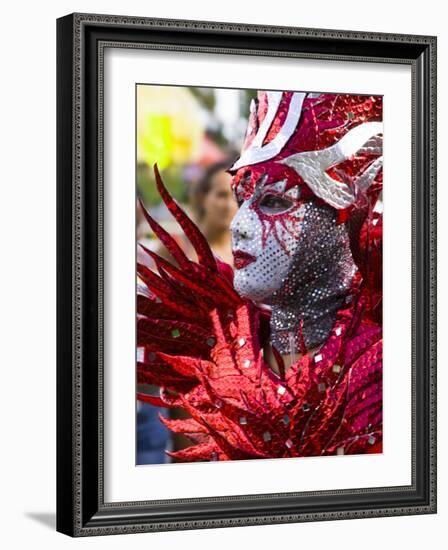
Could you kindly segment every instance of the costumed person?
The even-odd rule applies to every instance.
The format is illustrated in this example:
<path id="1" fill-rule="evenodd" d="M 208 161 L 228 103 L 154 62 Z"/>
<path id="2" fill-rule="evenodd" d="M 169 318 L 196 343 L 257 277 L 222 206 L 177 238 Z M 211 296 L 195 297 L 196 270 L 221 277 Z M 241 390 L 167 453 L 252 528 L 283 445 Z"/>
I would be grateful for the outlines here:
<path id="1" fill-rule="evenodd" d="M 191 447 L 168 453 L 182 461 L 198 461 L 353 454 L 382 452 L 382 241 L 382 97 L 288 92 L 259 92 L 252 104 L 246 137 L 240 158 L 229 169 L 233 188 L 240 207 L 231 225 L 235 271 L 213 254 L 203 235 L 168 194 L 155 166 L 158 192 L 196 250 L 198 262 L 190 261 L 169 234 L 145 211 L 147 222 L 176 260 L 177 267 L 145 248 L 158 267 L 158 274 L 139 264 L 138 275 L 143 282 L 137 295 L 138 382 L 159 385 L 160 397 L 138 395 L 139 399 L 164 407 L 182 407 L 191 417 L 175 421 L 160 415 L 162 421 L 171 431 L 182 433 L 192 441 Z"/>

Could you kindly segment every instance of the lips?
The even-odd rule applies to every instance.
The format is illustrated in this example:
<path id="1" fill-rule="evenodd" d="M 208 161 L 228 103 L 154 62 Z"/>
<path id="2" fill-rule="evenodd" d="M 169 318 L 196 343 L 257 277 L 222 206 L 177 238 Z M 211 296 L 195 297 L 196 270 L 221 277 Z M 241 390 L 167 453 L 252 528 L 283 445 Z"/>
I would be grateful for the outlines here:
<path id="1" fill-rule="evenodd" d="M 242 269 L 248 265 L 256 260 L 256 257 L 243 251 L 237 250 L 233 252 L 234 261 L 234 265 L 235 269 Z"/>

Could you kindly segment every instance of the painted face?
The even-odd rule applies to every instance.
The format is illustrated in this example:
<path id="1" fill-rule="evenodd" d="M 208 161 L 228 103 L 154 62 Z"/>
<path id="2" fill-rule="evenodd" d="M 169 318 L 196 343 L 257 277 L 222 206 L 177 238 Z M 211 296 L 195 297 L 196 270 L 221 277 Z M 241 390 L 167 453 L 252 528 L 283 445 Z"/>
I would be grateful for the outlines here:
<path id="1" fill-rule="evenodd" d="M 381 145 L 381 98 L 375 97 L 293 92 L 266 92 L 260 91 L 251 106 L 247 132 L 240 157 L 229 170 L 233 177 L 232 183 L 240 208 L 231 225 L 233 251 L 235 263 L 234 285 L 240 294 L 255 301 L 273 304 L 283 290 L 282 285 L 291 286 L 291 278 L 297 279 L 297 273 L 308 260 L 299 248 L 309 248 L 322 238 L 323 232 L 321 215 L 326 217 L 332 228 L 335 224 L 335 212 L 339 211 L 341 221 L 376 178 L 382 166 Z M 324 248 L 328 245 L 323 241 L 318 246 Z M 305 226 L 307 242 L 303 238 Z"/>
<path id="2" fill-rule="evenodd" d="M 305 211 L 302 186 L 297 181 L 292 181 L 285 175 L 280 179 L 258 170 L 245 173 L 243 185 L 235 185 L 235 192 L 240 208 L 231 224 L 232 246 L 235 267 L 234 282 L 235 288 L 240 294 L 257 302 L 269 303 L 269 299 L 281 286 L 290 270 L 300 237 Z M 247 183 L 250 177 L 252 185 Z"/>

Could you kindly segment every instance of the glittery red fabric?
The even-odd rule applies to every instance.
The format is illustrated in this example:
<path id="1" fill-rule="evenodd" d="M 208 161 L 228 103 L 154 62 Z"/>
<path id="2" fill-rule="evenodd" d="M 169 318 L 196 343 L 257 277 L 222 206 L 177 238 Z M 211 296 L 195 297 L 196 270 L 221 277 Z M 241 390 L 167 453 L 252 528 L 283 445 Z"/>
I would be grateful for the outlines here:
<path id="1" fill-rule="evenodd" d="M 184 408 L 192 418 L 175 420 L 159 415 L 162 421 L 171 431 L 185 434 L 193 442 L 189 448 L 169 453 L 181 461 L 198 461 L 372 453 L 382 452 L 382 330 L 379 321 L 381 296 L 371 292 L 372 288 L 381 289 L 378 281 L 369 281 L 380 272 L 380 222 L 371 223 L 380 216 L 370 210 L 360 218 L 356 233 L 360 239 L 357 245 L 358 260 L 365 266 L 355 280 L 351 302 L 339 311 L 330 336 L 315 355 L 302 348 L 303 356 L 287 370 L 285 376 L 278 376 L 263 359 L 263 349 L 269 336 L 269 315 L 237 294 L 232 285 L 232 270 L 213 255 L 204 237 L 168 194 L 155 167 L 157 186 L 163 199 L 198 253 L 199 263 L 189 261 L 173 238 L 160 227 L 143 208 L 149 224 L 174 257 L 179 267 L 175 267 L 149 250 L 143 249 L 156 263 L 158 275 L 142 264 L 138 264 L 138 275 L 147 287 L 146 293 L 137 296 L 137 345 L 144 350 L 137 365 L 137 382 L 160 385 L 160 398 L 139 394 L 138 398 L 158 406 Z"/>

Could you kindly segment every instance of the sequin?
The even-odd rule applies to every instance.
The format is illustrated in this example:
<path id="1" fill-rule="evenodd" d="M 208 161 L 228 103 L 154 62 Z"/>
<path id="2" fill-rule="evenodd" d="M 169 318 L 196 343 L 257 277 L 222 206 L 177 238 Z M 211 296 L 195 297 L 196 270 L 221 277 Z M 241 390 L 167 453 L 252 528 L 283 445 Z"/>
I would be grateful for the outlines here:
<path id="1" fill-rule="evenodd" d="M 287 439 L 285 443 L 286 447 L 290 448 L 289 449 L 293 447 L 293 441 L 291 439 Z"/>
<path id="2" fill-rule="evenodd" d="M 283 395 L 285 394 L 286 390 L 286 388 L 282 386 L 279 386 L 277 390 L 278 394 Z"/>
<path id="3" fill-rule="evenodd" d="M 242 347 L 244 346 L 246 342 L 245 338 L 240 338 L 239 341 L 239 346 Z"/>
<path id="4" fill-rule="evenodd" d="M 239 423 L 242 425 L 246 425 L 247 423 L 247 418 L 245 416 L 241 416 L 239 419 Z"/>
<path id="5" fill-rule="evenodd" d="M 270 432 L 267 431 L 263 433 L 263 438 L 265 442 L 267 442 L 271 440 L 271 436 Z"/>
<path id="6" fill-rule="evenodd" d="M 341 366 L 337 364 L 334 364 L 332 368 L 332 371 L 335 373 L 340 373 L 341 369 Z"/>
<path id="7" fill-rule="evenodd" d="M 206 342 L 209 347 L 213 347 L 215 345 L 216 341 L 213 337 L 211 337 L 207 339 Z"/>
<path id="8" fill-rule="evenodd" d="M 138 362 L 142 362 L 144 361 L 145 353 L 145 349 L 142 347 L 138 347 L 137 350 L 137 360 Z"/>
<path id="9" fill-rule="evenodd" d="M 178 329 L 174 329 L 171 331 L 171 335 L 175 338 L 179 337 L 180 335 L 180 331 Z"/>

